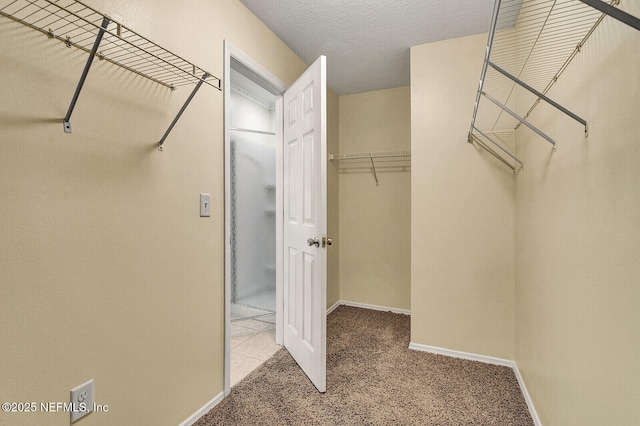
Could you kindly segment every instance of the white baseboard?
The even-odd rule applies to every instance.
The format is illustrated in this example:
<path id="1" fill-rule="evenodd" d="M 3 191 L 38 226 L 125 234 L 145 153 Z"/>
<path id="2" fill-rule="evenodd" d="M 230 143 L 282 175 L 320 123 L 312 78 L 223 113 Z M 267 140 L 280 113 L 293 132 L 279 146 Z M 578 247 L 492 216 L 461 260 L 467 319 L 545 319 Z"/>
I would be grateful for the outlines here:
<path id="1" fill-rule="evenodd" d="M 526 402 L 535 425 L 538 426 L 543 426 L 538 416 L 534 406 L 523 379 L 518 368 L 514 362 L 514 371 L 524 397 Z"/>
<path id="2" fill-rule="evenodd" d="M 493 357 L 470 353 L 433 346 L 418 344 L 411 342 L 409 345 L 409 349 L 426 352 L 458 358 L 496 365 L 511 367 L 511 368 L 515 367 L 514 361 L 500 358 Z"/>
<path id="3" fill-rule="evenodd" d="M 526 386 L 515 361 L 511 360 L 476 354 L 427 345 L 424 345 L 411 342 L 409 345 L 409 349 L 441 355 L 496 365 L 509 367 L 513 370 L 524 398 L 535 425 L 543 426 L 538 416 L 530 396 L 527 390 Z"/>
<path id="4" fill-rule="evenodd" d="M 328 311 L 328 313 L 336 308 L 341 305 L 349 306 L 380 311 L 386 311 L 399 314 L 409 315 L 411 314 L 410 310 L 407 310 L 395 308 L 376 305 L 367 304 L 342 300 L 337 301 Z"/>
<path id="5" fill-rule="evenodd" d="M 196 421 L 202 417 L 223 400 L 224 396 L 224 392 L 221 392 L 197 411 L 179 425 L 180 426 L 191 426 L 196 423 Z"/>
<path id="6" fill-rule="evenodd" d="M 337 302 L 333 304 L 330 308 L 328 308 L 326 313 L 327 315 L 329 314 L 339 306 L 341 305 L 341 301 L 339 299 Z"/>

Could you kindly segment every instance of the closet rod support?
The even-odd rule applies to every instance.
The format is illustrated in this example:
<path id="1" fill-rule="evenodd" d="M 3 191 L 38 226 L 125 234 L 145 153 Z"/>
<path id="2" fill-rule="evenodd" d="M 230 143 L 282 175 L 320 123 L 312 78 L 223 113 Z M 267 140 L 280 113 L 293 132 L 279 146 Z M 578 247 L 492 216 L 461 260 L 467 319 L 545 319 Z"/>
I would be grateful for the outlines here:
<path id="1" fill-rule="evenodd" d="M 110 22 L 109 18 L 103 18 L 103 20 L 88 58 L 73 97 L 63 122 L 64 130 L 65 133 L 72 133 L 72 127 L 70 121 L 70 119 L 83 86 L 93 61 L 105 32 Z"/>
<path id="2" fill-rule="evenodd" d="M 482 92 L 482 95 L 520 122 L 528 127 L 555 147 L 556 143 L 555 141 L 543 132 L 513 111 L 505 105 L 500 102 L 486 93 L 487 92 Z"/>
<path id="3" fill-rule="evenodd" d="M 374 178 L 376 182 L 376 186 L 380 185 L 379 184 L 378 180 L 375 166 L 375 162 L 374 162 L 372 153 L 370 153 L 370 160 L 372 165 L 374 176 Z"/>
<path id="4" fill-rule="evenodd" d="M 182 107 L 181 108 L 169 127 L 161 139 L 158 144 L 158 150 L 163 152 L 163 144 L 177 122 L 193 98 L 204 82 L 211 74 L 205 72 L 202 77 L 193 90 Z"/>
<path id="5" fill-rule="evenodd" d="M 497 71 L 527 90 L 556 108 L 580 123 L 585 127 L 585 135 L 588 129 L 586 120 L 583 119 L 556 102 L 549 98 L 545 95 L 522 81 L 518 78 L 509 73 L 495 64 L 489 60 L 488 64 Z"/>
<path id="6" fill-rule="evenodd" d="M 621 10 L 600 0 L 579 0 L 582 2 L 604 13 L 609 16 L 634 28 L 637 30 L 640 30 L 640 19 Z"/>

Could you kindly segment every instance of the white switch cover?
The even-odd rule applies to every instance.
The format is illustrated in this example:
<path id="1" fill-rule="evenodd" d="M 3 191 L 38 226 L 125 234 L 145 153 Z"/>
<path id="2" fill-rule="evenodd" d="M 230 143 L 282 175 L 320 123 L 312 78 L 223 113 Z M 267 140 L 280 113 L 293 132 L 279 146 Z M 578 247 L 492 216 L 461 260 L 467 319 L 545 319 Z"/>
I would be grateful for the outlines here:
<path id="1" fill-rule="evenodd" d="M 210 217 L 210 212 L 211 208 L 210 205 L 211 203 L 210 198 L 211 198 L 210 194 L 202 193 L 200 195 L 200 217 Z"/>
<path id="2" fill-rule="evenodd" d="M 83 417 L 93 411 L 94 401 L 94 381 L 92 379 L 70 391 L 70 401 L 72 405 L 70 413 L 72 423 Z"/>

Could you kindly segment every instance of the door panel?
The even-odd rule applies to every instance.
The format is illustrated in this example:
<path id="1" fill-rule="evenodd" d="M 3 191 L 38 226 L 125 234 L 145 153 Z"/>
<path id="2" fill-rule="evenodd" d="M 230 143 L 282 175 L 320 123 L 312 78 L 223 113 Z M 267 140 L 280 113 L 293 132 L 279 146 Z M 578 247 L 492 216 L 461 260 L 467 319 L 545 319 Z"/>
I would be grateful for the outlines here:
<path id="1" fill-rule="evenodd" d="M 285 264 L 284 293 L 285 304 L 284 315 L 284 345 L 320 392 L 325 392 L 326 386 L 326 249 L 318 244 L 309 245 L 308 240 L 320 242 L 326 234 L 326 60 L 322 55 L 291 87 L 284 95 L 284 143 L 286 148 L 284 152 L 283 189 L 285 218 L 283 242 L 287 255 L 284 259 Z"/>

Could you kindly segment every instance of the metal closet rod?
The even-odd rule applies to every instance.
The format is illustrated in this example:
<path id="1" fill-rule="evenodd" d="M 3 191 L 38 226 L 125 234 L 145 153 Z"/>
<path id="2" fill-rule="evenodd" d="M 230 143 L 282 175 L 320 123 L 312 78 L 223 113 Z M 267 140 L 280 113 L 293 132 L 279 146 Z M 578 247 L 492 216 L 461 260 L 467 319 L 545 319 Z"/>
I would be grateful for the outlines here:
<path id="1" fill-rule="evenodd" d="M 468 138 L 468 142 L 471 143 L 474 139 L 481 146 L 496 158 L 506 165 L 511 168 L 514 174 L 518 171 L 523 168 L 523 164 L 520 160 L 485 133 L 473 126 L 472 132 L 469 133 Z M 473 129 L 479 133 L 486 139 L 520 165 L 518 170 L 502 156 L 494 150 L 492 149 L 483 141 L 474 134 L 473 133 Z"/>
<path id="2" fill-rule="evenodd" d="M 479 138 L 474 134 L 470 133 L 468 137 L 469 144 L 474 141 L 482 148 L 490 154 L 495 158 L 504 164 L 511 169 L 514 175 L 516 174 L 516 170 L 514 166 L 504 159 L 503 157 L 488 146 Z"/>
<path id="3" fill-rule="evenodd" d="M 230 128 L 231 131 L 235 131 L 251 133 L 269 135 L 274 136 L 277 134 L 274 132 L 257 130 L 244 128 Z"/>

